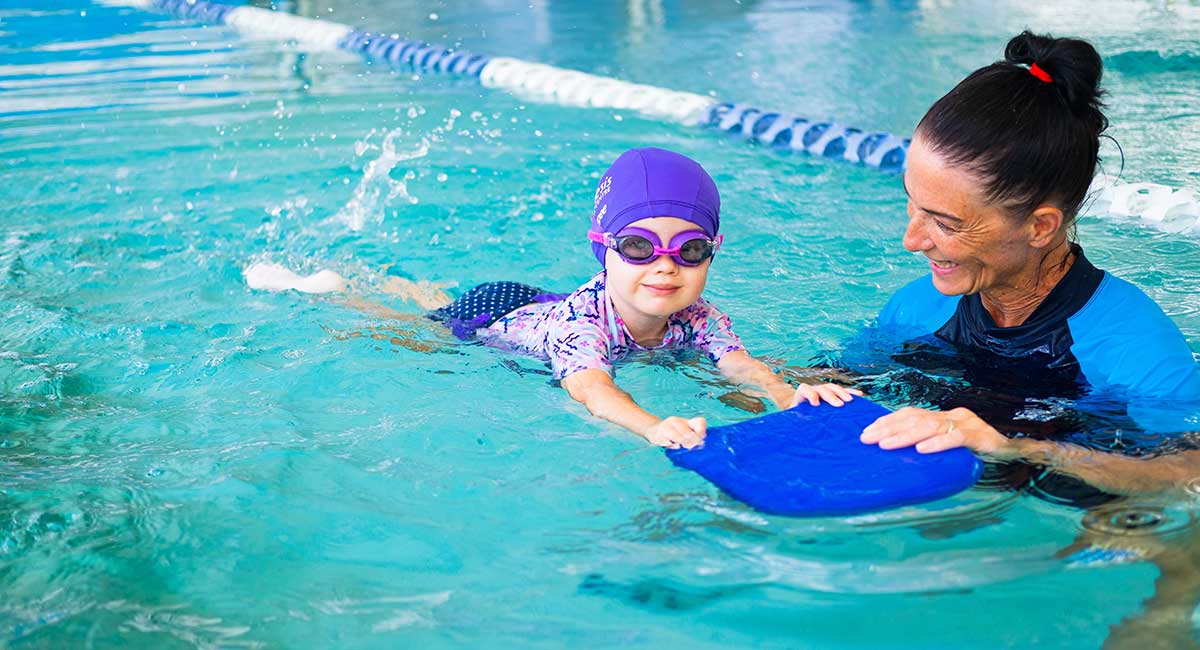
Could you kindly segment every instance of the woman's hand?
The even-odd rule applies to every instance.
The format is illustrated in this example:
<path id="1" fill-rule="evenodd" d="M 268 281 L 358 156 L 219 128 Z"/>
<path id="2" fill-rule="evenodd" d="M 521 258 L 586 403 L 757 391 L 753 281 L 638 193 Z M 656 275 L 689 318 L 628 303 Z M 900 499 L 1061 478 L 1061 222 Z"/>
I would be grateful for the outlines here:
<path id="1" fill-rule="evenodd" d="M 854 396 L 862 396 L 863 394 L 860 390 L 854 389 L 831 383 L 823 383 L 819 384 L 800 384 L 793 393 L 789 407 L 793 407 L 805 401 L 814 406 L 824 401 L 836 407 L 842 406 L 847 402 L 852 400 Z"/>
<path id="2" fill-rule="evenodd" d="M 934 411 L 911 407 L 906 407 L 881 417 L 864 429 L 859 439 L 865 444 L 877 444 L 884 449 L 896 449 L 914 445 L 919 453 L 932 453 L 958 447 L 965 447 L 977 453 L 999 460 L 1009 460 L 1020 456 L 1015 444 L 967 408 L 958 408 L 945 412 Z"/>
<path id="3" fill-rule="evenodd" d="M 687 419 L 681 417 L 673 416 L 662 420 L 648 428 L 643 434 L 648 441 L 656 445 L 673 449 L 682 448 L 690 449 L 702 445 L 705 437 L 707 428 L 706 418 L 698 417 Z"/>

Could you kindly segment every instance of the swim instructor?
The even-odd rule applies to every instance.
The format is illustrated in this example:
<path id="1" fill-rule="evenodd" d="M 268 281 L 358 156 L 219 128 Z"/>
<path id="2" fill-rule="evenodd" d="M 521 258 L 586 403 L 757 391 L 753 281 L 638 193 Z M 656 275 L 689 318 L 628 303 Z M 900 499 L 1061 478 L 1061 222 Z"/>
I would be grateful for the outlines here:
<path id="1" fill-rule="evenodd" d="M 1133 285 L 1095 267 L 1072 237 L 1075 221 L 1097 168 L 1099 138 L 1108 125 L 1100 99 L 1101 59 L 1093 47 L 1083 40 L 1037 36 L 1026 31 L 1008 42 L 1004 60 L 976 70 L 932 106 L 917 126 L 908 154 L 904 183 L 908 198 L 904 248 L 928 257 L 931 273 L 907 285 L 892 297 L 878 318 L 880 329 L 914 339 L 930 336 L 995 370 L 1036 381 L 1047 375 L 1065 379 L 1083 395 L 1115 395 L 1134 408 L 1157 401 L 1200 404 L 1200 369 L 1180 331 L 1155 302 Z M 1052 467 L 1113 493 L 1136 492 L 1146 477 L 1135 459 L 1045 440 L 1005 436 L 969 408 L 938 411 L 907 407 L 877 420 L 862 433 L 862 441 L 890 449 L 914 445 L 922 453 L 963 446 L 994 460 L 1023 460 Z M 1159 463 L 1154 470 L 1164 487 L 1196 476 L 1193 462 Z M 1194 416 L 1186 416 L 1183 429 L 1200 430 Z"/>

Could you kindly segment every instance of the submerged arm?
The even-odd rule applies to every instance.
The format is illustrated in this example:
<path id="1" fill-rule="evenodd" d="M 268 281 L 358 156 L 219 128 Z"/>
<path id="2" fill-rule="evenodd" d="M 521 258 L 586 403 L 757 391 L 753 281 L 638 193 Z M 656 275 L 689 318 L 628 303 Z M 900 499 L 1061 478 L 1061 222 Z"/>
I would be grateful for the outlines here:
<path id="1" fill-rule="evenodd" d="M 727 379 L 736 384 L 747 384 L 763 389 L 778 408 L 789 408 L 792 404 L 794 389 L 782 376 L 744 350 L 738 350 L 724 354 L 717 363 L 718 368 Z"/>
<path id="2" fill-rule="evenodd" d="M 1190 482 L 1200 477 L 1200 452 L 1190 451 L 1153 458 L 1135 458 L 1109 452 L 1096 451 L 1078 445 L 1023 438 L 1009 439 L 965 407 L 942 412 L 909 407 L 879 418 L 864 430 L 861 441 L 888 449 L 914 446 L 920 453 L 931 453 L 957 447 L 965 447 L 992 460 L 1019 460 L 1048 467 L 1059 473 L 1074 477 L 1111 494 L 1132 495 L 1185 489 Z"/>
<path id="3" fill-rule="evenodd" d="M 778 408 L 785 409 L 796 405 L 801 401 L 807 401 L 814 405 L 823 400 L 839 407 L 855 395 L 863 395 L 860 391 L 845 388 L 835 384 L 801 384 L 798 388 L 794 388 L 778 373 L 764 363 L 756 359 L 743 349 L 725 353 L 716 364 L 726 378 L 737 384 L 749 384 L 764 390 Z"/>
<path id="4" fill-rule="evenodd" d="M 701 417 L 687 419 L 680 417 L 660 418 L 641 408 L 629 394 L 617 387 L 608 373 L 599 369 L 586 369 L 570 374 L 562 380 L 562 385 L 573 399 L 585 405 L 592 414 L 621 426 L 645 438 L 653 444 L 673 448 L 690 448 L 702 444 L 706 431 L 706 420 Z"/>
<path id="5" fill-rule="evenodd" d="M 1043 465 L 1059 473 L 1069 475 L 1111 494 L 1132 495 L 1186 490 L 1191 483 L 1200 479 L 1200 451 L 1187 451 L 1151 458 L 1136 458 L 1110 452 L 1097 451 L 1071 444 L 1029 439 L 1012 440 L 1014 457 L 1034 464 Z"/>

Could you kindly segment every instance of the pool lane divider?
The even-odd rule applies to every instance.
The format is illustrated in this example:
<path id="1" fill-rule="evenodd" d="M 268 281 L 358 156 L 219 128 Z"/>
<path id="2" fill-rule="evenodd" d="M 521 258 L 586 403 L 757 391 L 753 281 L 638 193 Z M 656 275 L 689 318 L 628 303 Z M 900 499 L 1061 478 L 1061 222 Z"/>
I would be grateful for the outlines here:
<path id="1" fill-rule="evenodd" d="M 100 5 L 142 8 L 208 24 L 223 24 L 251 37 L 294 42 L 309 51 L 342 50 L 397 69 L 476 80 L 484 87 L 503 90 L 536 101 L 567 106 L 630 110 L 654 119 L 713 130 L 758 143 L 768 149 L 783 152 L 798 152 L 860 164 L 887 172 L 903 171 L 909 140 L 886 132 L 871 132 L 826 120 L 814 120 L 781 111 L 768 110 L 744 103 L 721 101 L 707 96 L 639 84 L 507 57 L 497 57 L 355 29 L 351 26 L 254 7 L 199 0 L 96 0 Z"/>
<path id="2" fill-rule="evenodd" d="M 292 42 L 309 51 L 344 51 L 396 69 L 475 80 L 484 87 L 504 90 L 523 97 L 556 105 L 629 110 L 663 121 L 714 130 L 757 143 L 773 151 L 798 152 L 865 165 L 886 172 L 904 171 L 909 140 L 884 132 L 870 132 L 829 121 L 813 120 L 784 112 L 767 110 L 744 103 L 723 102 L 704 95 L 659 88 L 511 58 L 497 57 L 356 29 L 347 25 L 248 6 L 202 0 L 94 0 L 102 5 L 133 7 L 205 23 L 226 25 L 250 37 Z M 1112 183 L 1098 177 L 1088 195 L 1094 198 L 1084 206 L 1085 214 L 1118 218 L 1132 218 L 1167 232 L 1200 235 L 1200 200 L 1189 190 L 1145 183 Z"/>

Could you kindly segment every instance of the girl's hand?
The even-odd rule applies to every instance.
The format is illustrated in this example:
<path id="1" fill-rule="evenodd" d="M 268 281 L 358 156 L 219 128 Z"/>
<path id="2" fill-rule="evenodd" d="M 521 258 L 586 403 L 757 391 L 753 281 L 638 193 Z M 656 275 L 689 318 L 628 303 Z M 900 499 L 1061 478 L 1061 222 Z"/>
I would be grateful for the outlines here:
<path id="1" fill-rule="evenodd" d="M 932 453 L 958 447 L 963 447 L 998 460 L 1007 460 L 1020 457 L 1015 444 L 967 408 L 957 408 L 947 412 L 941 412 L 911 407 L 906 407 L 881 417 L 864 429 L 859 439 L 865 444 L 877 444 L 884 449 L 896 449 L 914 445 L 919 453 Z"/>
<path id="2" fill-rule="evenodd" d="M 663 447 L 675 449 L 682 448 L 690 449 L 702 445 L 706 434 L 707 425 L 705 417 L 685 418 L 673 416 L 660 421 L 656 424 L 651 426 L 643 435 L 649 442 Z"/>
<path id="3" fill-rule="evenodd" d="M 800 384 L 795 391 L 789 407 L 793 407 L 805 401 L 814 406 L 824 401 L 836 407 L 843 406 L 845 402 L 851 401 L 855 395 L 862 397 L 863 393 L 859 390 L 845 387 L 837 384 L 827 383 L 819 384 Z"/>

